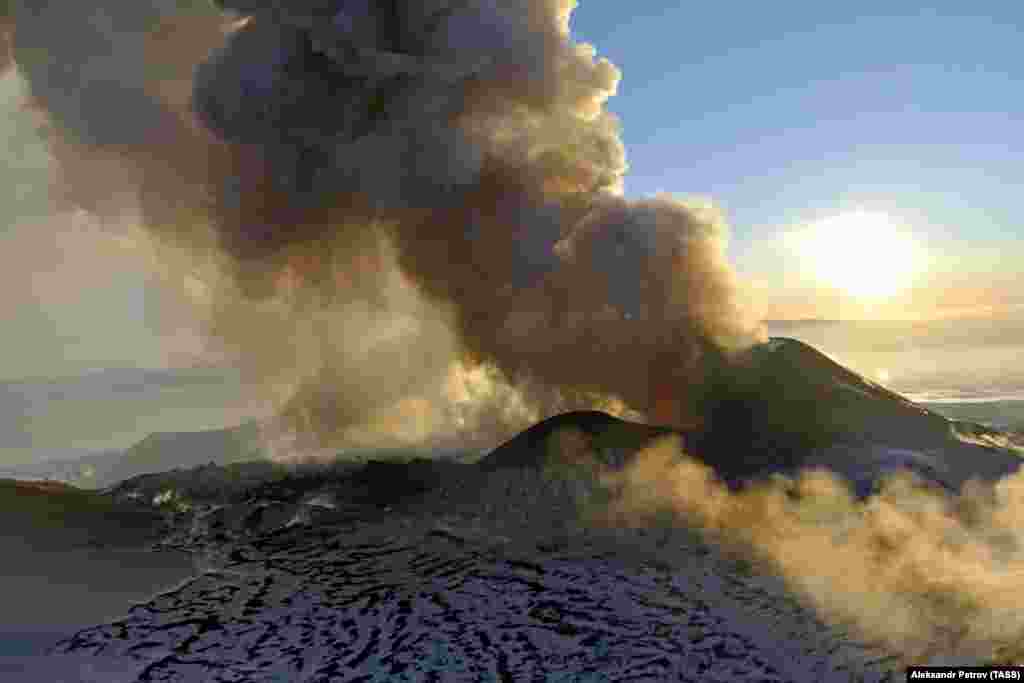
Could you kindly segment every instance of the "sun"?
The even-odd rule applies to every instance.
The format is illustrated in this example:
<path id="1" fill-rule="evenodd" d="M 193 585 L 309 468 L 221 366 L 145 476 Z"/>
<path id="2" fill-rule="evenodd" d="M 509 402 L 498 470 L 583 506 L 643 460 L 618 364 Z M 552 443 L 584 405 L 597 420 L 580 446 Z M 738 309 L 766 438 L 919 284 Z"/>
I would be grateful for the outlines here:
<path id="1" fill-rule="evenodd" d="M 819 221 L 791 235 L 794 247 L 803 268 L 820 284 L 836 288 L 857 299 L 874 300 L 888 298 L 908 288 L 919 272 L 922 264 L 920 247 L 908 231 L 900 222 L 886 214 L 859 210 L 839 214 Z"/>

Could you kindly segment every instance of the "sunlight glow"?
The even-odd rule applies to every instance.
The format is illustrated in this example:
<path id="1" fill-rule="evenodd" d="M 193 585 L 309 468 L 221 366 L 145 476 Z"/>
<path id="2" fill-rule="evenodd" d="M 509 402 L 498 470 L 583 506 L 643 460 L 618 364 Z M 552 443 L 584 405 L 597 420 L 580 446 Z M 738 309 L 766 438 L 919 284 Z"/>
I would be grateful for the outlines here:
<path id="1" fill-rule="evenodd" d="M 821 220 L 792 235 L 792 245 L 803 265 L 817 282 L 843 291 L 856 298 L 873 300 L 892 296 L 908 288 L 922 268 L 923 261 L 920 247 L 901 223 L 886 214 L 859 210 L 840 214 Z"/>

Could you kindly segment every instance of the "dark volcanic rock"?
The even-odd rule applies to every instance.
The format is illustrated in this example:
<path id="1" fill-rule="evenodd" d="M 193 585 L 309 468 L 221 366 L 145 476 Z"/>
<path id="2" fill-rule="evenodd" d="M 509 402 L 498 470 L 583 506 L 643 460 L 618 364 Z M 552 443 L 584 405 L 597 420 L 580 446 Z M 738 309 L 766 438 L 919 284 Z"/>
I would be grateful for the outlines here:
<path id="1" fill-rule="evenodd" d="M 431 461 L 424 459 L 417 459 L 410 462 L 369 461 L 366 466 L 354 473 L 350 481 L 353 488 L 351 498 L 357 502 L 363 502 L 378 505 L 394 505 L 429 491 L 441 484 L 441 474 Z"/>
<path id="2" fill-rule="evenodd" d="M 133 501 L 118 501 L 94 492 L 55 482 L 30 482 L 0 479 L 0 539 L 16 538 L 29 543 L 37 549 L 70 549 L 76 547 L 141 547 L 156 540 L 167 531 L 163 517 L 150 507 Z"/>
<path id="3" fill-rule="evenodd" d="M 281 490 L 280 481 L 288 476 L 288 469 L 269 461 L 254 461 L 223 466 L 210 463 L 188 468 L 177 468 L 172 470 L 139 475 L 123 480 L 104 491 L 118 499 L 132 499 L 150 502 L 172 491 L 174 495 L 192 502 L 222 503 L 238 501 L 252 496 L 254 492 L 259 496 L 265 486 Z"/>

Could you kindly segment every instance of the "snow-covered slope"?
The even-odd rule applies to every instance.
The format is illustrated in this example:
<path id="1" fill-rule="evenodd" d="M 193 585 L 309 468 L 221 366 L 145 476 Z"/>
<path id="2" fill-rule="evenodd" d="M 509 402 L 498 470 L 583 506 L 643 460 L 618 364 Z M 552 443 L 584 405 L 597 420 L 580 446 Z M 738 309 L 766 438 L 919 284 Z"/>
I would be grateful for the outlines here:
<path id="1" fill-rule="evenodd" d="M 886 680 L 891 663 L 886 654 L 832 631 L 790 596 L 775 577 L 748 572 L 685 529 L 652 528 L 627 532 L 578 525 L 575 505 L 601 496 L 596 480 L 551 477 L 531 468 L 506 468 L 488 472 L 471 465 L 450 465 L 429 487 L 387 486 L 402 481 L 400 465 L 376 463 L 304 492 L 282 482 L 262 489 L 262 497 L 232 504 L 199 504 L 178 518 L 177 532 L 164 543 L 196 553 L 201 575 L 135 608 L 121 619 L 83 631 L 58 645 L 51 663 L 88 654 L 96 661 L 129 667 L 125 681 L 582 681 L 636 680 L 825 681 Z"/>

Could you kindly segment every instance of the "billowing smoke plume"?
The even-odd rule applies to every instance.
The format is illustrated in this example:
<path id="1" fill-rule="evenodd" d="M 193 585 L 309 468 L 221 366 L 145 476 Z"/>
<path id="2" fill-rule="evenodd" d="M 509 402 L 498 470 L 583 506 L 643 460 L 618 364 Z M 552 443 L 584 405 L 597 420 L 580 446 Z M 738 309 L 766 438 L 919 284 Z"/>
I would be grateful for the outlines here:
<path id="1" fill-rule="evenodd" d="M 162 255 L 167 276 L 185 285 L 209 321 L 211 336 L 237 355 L 269 387 L 275 387 L 291 425 L 328 443 L 351 428 L 368 427 L 401 405 L 446 428 L 467 421 L 450 406 L 452 378 L 486 367 L 495 384 L 514 388 L 520 418 L 508 412 L 509 397 L 490 389 L 491 409 L 470 411 L 474 428 L 502 426 L 564 408 L 620 404 L 661 422 L 690 423 L 706 356 L 748 345 L 757 335 L 735 298 L 722 220 L 712 209 L 662 197 L 633 202 L 620 197 L 626 162 L 616 119 L 602 108 L 619 81 L 618 69 L 569 37 L 573 0 L 458 1 L 454 0 L 305 0 L 288 3 L 222 0 L 223 13 L 156 0 L 101 0 L 85 3 L 13 0 L 13 58 L 30 85 L 32 104 L 46 113 L 64 201 L 103 217 L 136 210 Z"/>
<path id="2" fill-rule="evenodd" d="M 595 520 L 620 527 L 670 519 L 696 529 L 757 571 L 783 577 L 792 592 L 828 622 L 848 632 L 850 639 L 879 645 L 900 666 L 929 664 L 983 664 L 1020 665 L 1024 660 L 1024 540 L 1019 521 L 1024 510 L 1024 474 L 1017 473 L 990 485 L 971 480 L 958 494 L 951 494 L 902 471 L 887 478 L 878 494 L 858 501 L 846 483 L 825 470 L 804 471 L 795 479 L 778 478 L 735 494 L 719 482 L 711 469 L 686 455 L 676 436 L 652 444 L 624 470 L 607 472 L 605 480 L 621 494 L 611 506 L 596 509 Z"/>

